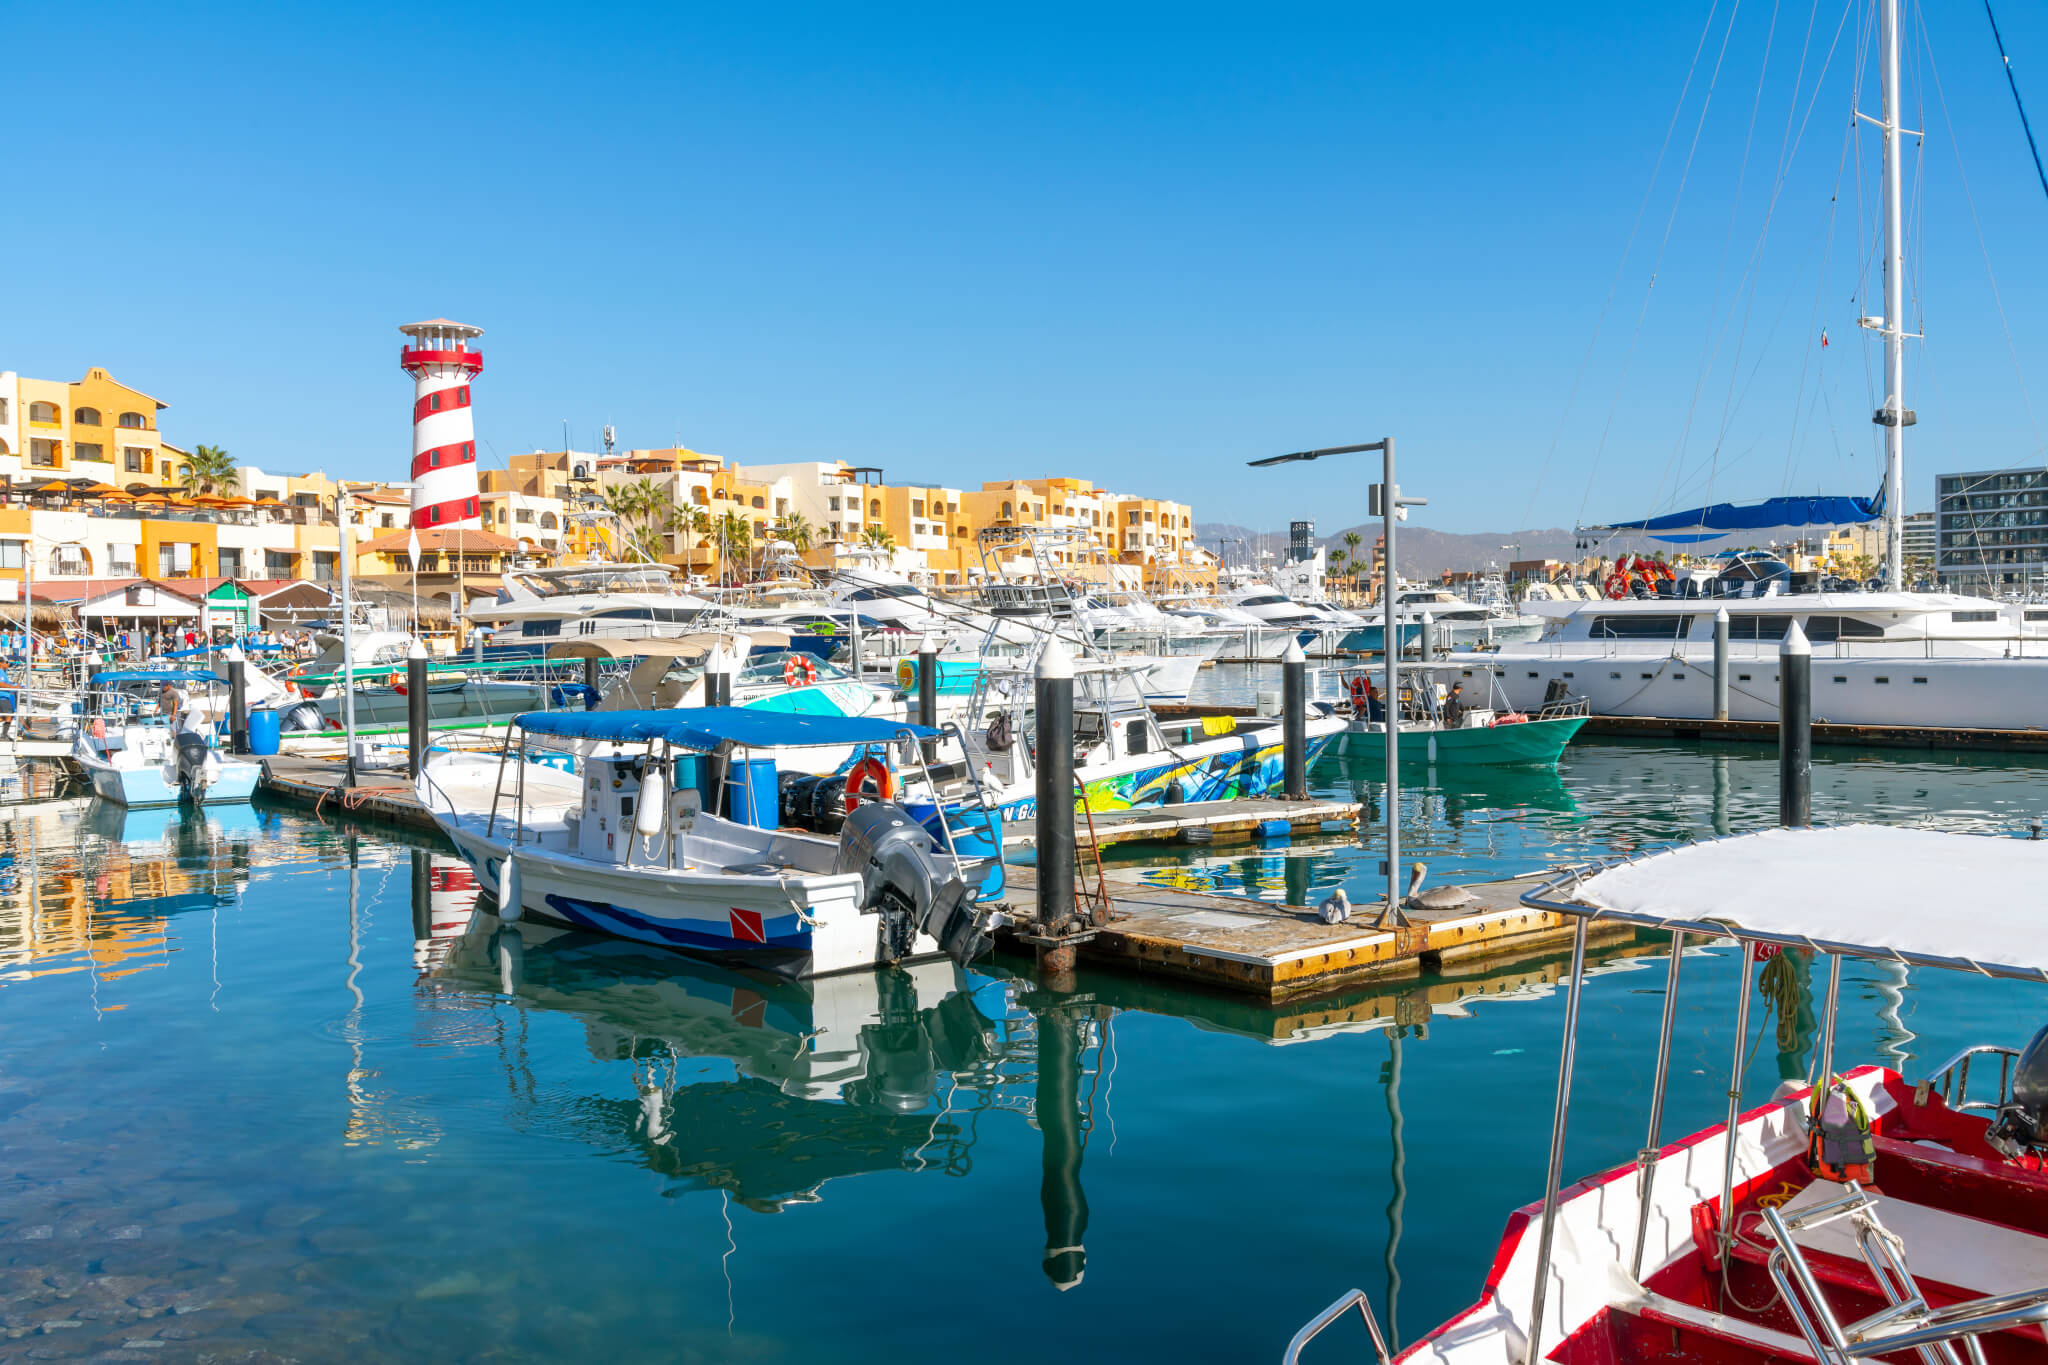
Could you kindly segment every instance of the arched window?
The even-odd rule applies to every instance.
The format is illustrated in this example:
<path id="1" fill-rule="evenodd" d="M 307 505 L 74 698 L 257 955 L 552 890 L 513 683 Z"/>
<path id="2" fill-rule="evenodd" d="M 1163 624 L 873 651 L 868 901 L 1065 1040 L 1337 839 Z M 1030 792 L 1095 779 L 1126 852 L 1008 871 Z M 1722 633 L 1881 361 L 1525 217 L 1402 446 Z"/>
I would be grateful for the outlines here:
<path id="1" fill-rule="evenodd" d="M 101 415 L 98 409 L 88 407 L 78 407 L 74 413 L 74 424 L 96 426 L 101 425 Z"/>
<path id="2" fill-rule="evenodd" d="M 763 509 L 765 506 L 764 499 L 760 496 L 755 496 L 751 498 L 751 506 L 756 509 Z"/>
<path id="3" fill-rule="evenodd" d="M 130 411 L 119 414 L 118 422 L 119 426 L 126 429 L 146 429 L 147 421 L 142 413 Z"/>
<path id="4" fill-rule="evenodd" d="M 556 516 L 551 512 L 543 512 L 538 523 L 544 529 L 558 529 L 558 522 Z"/>
<path id="5" fill-rule="evenodd" d="M 869 515 L 872 517 L 880 517 L 882 512 L 882 506 L 879 499 L 871 501 Z"/>
<path id="6" fill-rule="evenodd" d="M 29 405 L 28 420 L 32 423 L 55 425 L 60 423 L 59 410 L 52 404 L 45 402 L 33 402 Z"/>
<path id="7" fill-rule="evenodd" d="M 967 533 L 966 526 L 962 525 L 956 527 L 955 532 L 956 537 L 965 539 Z"/>
<path id="8" fill-rule="evenodd" d="M 89 576 L 91 572 L 91 561 L 89 553 L 83 546 L 72 544 L 56 546 L 51 552 L 49 559 L 49 572 L 54 575 L 67 576 Z"/>
<path id="9" fill-rule="evenodd" d="M 1001 517 L 1004 519 L 1013 519 L 1013 506 L 1011 502 L 1005 500 L 1001 507 Z"/>

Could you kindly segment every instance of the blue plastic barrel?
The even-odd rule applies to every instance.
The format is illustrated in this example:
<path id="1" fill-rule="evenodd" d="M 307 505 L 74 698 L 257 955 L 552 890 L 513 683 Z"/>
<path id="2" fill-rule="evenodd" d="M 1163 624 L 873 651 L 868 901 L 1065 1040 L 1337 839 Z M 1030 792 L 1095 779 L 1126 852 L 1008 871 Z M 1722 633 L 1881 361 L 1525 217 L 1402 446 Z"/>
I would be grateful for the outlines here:
<path id="1" fill-rule="evenodd" d="M 266 756 L 278 754 L 280 743 L 280 713 L 271 709 L 256 709 L 250 711 L 247 718 L 250 750 L 253 755 Z"/>
<path id="2" fill-rule="evenodd" d="M 677 792 L 688 790 L 699 792 L 701 810 L 715 811 L 713 795 L 708 789 L 710 765 L 705 755 L 691 753 L 678 756 L 675 760 L 671 788 Z"/>
<path id="3" fill-rule="evenodd" d="M 773 829 L 779 826 L 779 796 L 777 767 L 773 758 L 751 758 L 732 762 L 729 774 L 728 799 L 730 809 L 727 817 L 738 823 L 761 828 Z"/>

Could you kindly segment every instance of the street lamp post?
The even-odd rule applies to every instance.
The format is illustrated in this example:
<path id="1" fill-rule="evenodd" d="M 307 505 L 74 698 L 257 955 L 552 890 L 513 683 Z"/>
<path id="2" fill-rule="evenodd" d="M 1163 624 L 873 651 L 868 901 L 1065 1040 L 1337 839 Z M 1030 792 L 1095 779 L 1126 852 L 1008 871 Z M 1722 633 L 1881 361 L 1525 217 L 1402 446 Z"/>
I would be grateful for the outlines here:
<path id="1" fill-rule="evenodd" d="M 1377 442 L 1292 453 L 1248 462 L 1253 467 L 1266 467 L 1296 461 L 1310 461 L 1329 456 L 1378 451 L 1383 454 L 1383 482 L 1369 487 L 1369 513 L 1382 519 L 1384 551 L 1382 600 L 1383 628 L 1385 747 L 1386 905 L 1380 917 L 1381 928 L 1405 925 L 1399 886 L 1399 661 L 1401 649 L 1395 607 L 1398 591 L 1395 524 L 1405 518 L 1407 506 L 1427 505 L 1427 498 L 1403 498 L 1395 479 L 1395 441 L 1389 436 Z"/>
<path id="2" fill-rule="evenodd" d="M 349 484 L 337 482 L 336 487 L 341 603 L 343 657 L 342 665 L 343 709 L 345 740 L 345 786 L 354 788 L 356 780 L 355 660 L 353 648 L 353 608 L 351 588 L 352 575 L 351 562 L 355 553 Z M 412 480 L 380 485 L 389 490 L 409 490 L 417 486 Z M 459 589 L 461 577 L 458 569 L 457 582 Z"/>

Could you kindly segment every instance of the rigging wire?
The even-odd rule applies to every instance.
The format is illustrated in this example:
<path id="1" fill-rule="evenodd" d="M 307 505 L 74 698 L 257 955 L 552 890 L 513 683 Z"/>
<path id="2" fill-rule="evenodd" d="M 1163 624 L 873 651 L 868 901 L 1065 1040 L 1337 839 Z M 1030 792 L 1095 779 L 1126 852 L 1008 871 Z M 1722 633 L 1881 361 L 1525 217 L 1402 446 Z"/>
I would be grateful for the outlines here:
<path id="1" fill-rule="evenodd" d="M 1980 248 L 1992 294 L 2034 438 L 2034 449 L 2028 453 L 2038 459 L 2043 449 L 2042 436 L 2011 331 L 1968 179 L 1962 164 L 1959 141 L 1947 105 L 1923 16 L 1920 27 L 1921 46 L 1928 54 L 1928 68 L 1937 96 L 1937 102 L 1956 157 L 1956 169 Z M 1989 516 L 1980 516 L 1969 505 L 1966 498 L 2004 473 L 2031 467 L 2014 464 L 1965 483 L 1958 491 L 1964 497 L 1962 527 L 1968 537 L 1967 546 L 1978 553 L 1978 570 L 1987 575 L 1993 571 L 1987 557 L 1989 550 L 1982 538 Z M 1928 371 L 1939 401 L 1941 392 L 1937 375 L 1930 363 Z M 1924 339 L 1920 348 L 1924 357 L 1930 355 Z"/>
<path id="2" fill-rule="evenodd" d="M 1780 6 L 1773 0 L 1763 51 L 1763 61 L 1756 78 L 1756 86 L 1733 191 L 1729 196 L 1729 209 L 1713 292 L 1707 311 L 1709 335 L 1704 341 L 1694 388 L 1677 440 L 1651 505 L 1658 506 L 1666 483 L 1675 481 L 1683 467 L 1685 453 L 1702 394 L 1727 331 L 1725 322 L 1718 337 L 1712 334 L 1712 319 L 1719 311 L 1726 266 L 1754 144 L 1754 136 L 1773 51 Z M 1736 290 L 1738 296 L 1743 288 L 1739 280 Z M 1707 487 L 1711 493 L 1711 476 Z"/>
<path id="3" fill-rule="evenodd" d="M 1528 525 L 1600 336 L 1647 209 L 1696 74 L 1699 60 L 1711 30 L 1720 0 L 1714 0 L 1700 34 L 1685 79 L 1669 120 L 1642 197 L 1628 233 L 1610 285 L 1596 318 L 1595 325 L 1570 389 L 1551 442 L 1532 488 L 1521 524 Z"/>
<path id="4" fill-rule="evenodd" d="M 1846 5 L 1807 102 L 1806 111 L 1794 129 L 1812 33 L 1819 6 L 1816 0 L 1795 70 L 1796 76 L 1773 187 L 1748 268 L 1747 296 L 1734 356 L 1731 361 L 1723 415 L 1715 440 L 1708 474 L 1706 500 L 1711 503 L 1715 478 L 1722 468 L 1721 453 L 1736 414 L 1741 410 L 1771 348 L 1790 302 L 1789 292 L 1783 297 L 1766 333 L 1763 344 L 1739 391 L 1736 386 L 1762 270 L 1762 259 L 1780 201 L 1818 99 L 1851 9 Z M 1789 467 L 1784 485 L 1789 490 L 1791 479 Z M 1798 400 L 1794 400 L 1795 423 Z M 1805 366 L 1802 362 L 1802 388 Z M 1729 461 L 1730 469 L 1737 461 Z"/>
<path id="5" fill-rule="evenodd" d="M 2048 196 L 2048 169 L 2044 169 L 2041 155 L 2018 89 L 2010 58 L 2007 53 L 1989 0 L 1985 0 L 1985 10 L 2015 104 L 2044 193 Z"/>
<path id="6" fill-rule="evenodd" d="M 1583 522 L 1585 509 L 1597 480 L 1599 466 L 1638 345 L 1663 258 L 1669 244 L 1722 68 L 1741 2 L 1737 0 L 1732 8 L 1709 80 L 1667 221 L 1644 293 L 1637 320 L 1589 471 L 1577 520 Z M 1710 11 L 1708 29 L 1712 25 L 1713 15 Z"/>
<path id="7" fill-rule="evenodd" d="M 1959 140 L 1946 104 L 1945 92 L 1932 51 L 1931 39 L 1923 20 L 1920 27 L 1921 48 L 1927 53 L 1928 71 L 1937 95 L 1937 102 L 1954 151 L 1956 170 L 1980 249 L 1998 317 L 2038 451 L 2043 444 L 2041 430 L 2018 354 L 1989 251 L 1962 159 Z"/>

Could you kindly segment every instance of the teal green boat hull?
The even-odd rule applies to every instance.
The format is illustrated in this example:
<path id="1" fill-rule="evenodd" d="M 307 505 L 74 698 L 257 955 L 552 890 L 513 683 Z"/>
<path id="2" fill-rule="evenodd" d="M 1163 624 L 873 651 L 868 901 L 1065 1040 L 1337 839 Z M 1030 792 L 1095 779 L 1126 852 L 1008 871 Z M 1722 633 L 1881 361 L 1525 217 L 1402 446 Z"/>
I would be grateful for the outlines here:
<path id="1" fill-rule="evenodd" d="M 1400 733 L 1400 761 L 1454 765 L 1555 764 L 1566 746 L 1586 722 L 1582 715 L 1475 728 Z M 1384 730 L 1349 730 L 1338 737 L 1339 752 L 1348 759 L 1385 758 Z"/>

